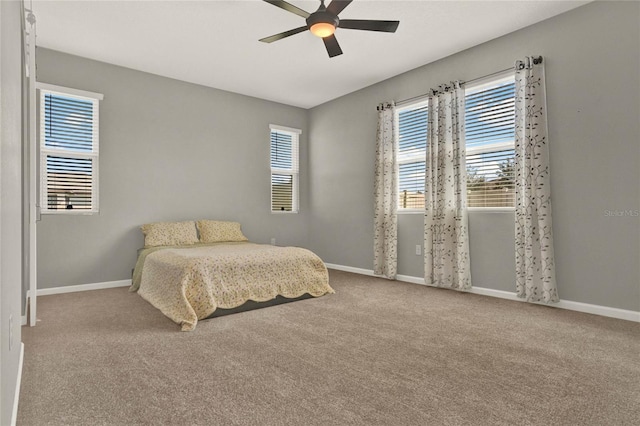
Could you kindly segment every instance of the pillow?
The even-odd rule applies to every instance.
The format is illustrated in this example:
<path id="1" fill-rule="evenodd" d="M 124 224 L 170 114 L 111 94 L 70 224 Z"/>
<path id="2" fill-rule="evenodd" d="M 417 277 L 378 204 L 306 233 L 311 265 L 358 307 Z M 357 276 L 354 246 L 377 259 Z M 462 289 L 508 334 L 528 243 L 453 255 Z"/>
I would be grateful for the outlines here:
<path id="1" fill-rule="evenodd" d="M 232 242 L 249 241 L 242 233 L 240 223 L 235 222 L 204 220 L 199 220 L 197 223 L 197 227 L 200 234 L 200 242 L 204 243 L 225 242 Z"/>
<path id="2" fill-rule="evenodd" d="M 184 222 L 159 222 L 141 225 L 141 229 L 145 237 L 145 247 L 180 245 L 188 245 L 198 243 L 197 230 L 193 221 L 186 221 Z"/>

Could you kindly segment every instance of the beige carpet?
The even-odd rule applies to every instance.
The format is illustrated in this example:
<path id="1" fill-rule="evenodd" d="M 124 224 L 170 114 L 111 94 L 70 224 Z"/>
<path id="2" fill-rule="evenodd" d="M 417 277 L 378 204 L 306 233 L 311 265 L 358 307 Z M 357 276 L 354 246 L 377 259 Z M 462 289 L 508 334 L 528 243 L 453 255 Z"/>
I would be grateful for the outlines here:
<path id="1" fill-rule="evenodd" d="M 640 424 L 640 324 L 539 306 L 332 271 L 329 278 L 337 294 L 201 321 L 194 332 L 186 333 L 137 295 L 121 288 L 39 297 L 38 315 L 41 320 L 35 328 L 23 327 L 25 354 L 18 418 L 18 425 L 126 425 L 130 424 L 177 425 L 506 425 L 625 425 Z"/>

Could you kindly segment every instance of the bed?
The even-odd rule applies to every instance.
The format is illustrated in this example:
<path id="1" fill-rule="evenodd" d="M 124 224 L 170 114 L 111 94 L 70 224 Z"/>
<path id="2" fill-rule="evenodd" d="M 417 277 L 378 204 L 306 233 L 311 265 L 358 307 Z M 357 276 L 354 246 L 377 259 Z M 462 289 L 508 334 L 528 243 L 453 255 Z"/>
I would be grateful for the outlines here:
<path id="1" fill-rule="evenodd" d="M 140 251 L 133 275 L 131 291 L 135 291 L 173 321 L 181 325 L 182 331 L 194 330 L 198 321 L 210 317 L 218 309 L 234 309 L 250 301 L 259 302 L 273 301 L 277 298 L 296 299 L 308 295 L 316 297 L 335 292 L 329 285 L 327 269 L 322 260 L 311 251 L 297 247 L 282 247 L 251 243 L 241 233 L 232 238 L 228 235 L 211 237 L 211 233 L 207 233 L 207 226 L 220 227 L 222 222 L 203 224 L 199 220 L 194 228 L 200 232 L 178 238 L 173 237 L 149 238 L 153 233 L 143 226 L 146 247 Z M 181 225 L 191 234 L 190 223 L 181 221 Z M 238 232 L 239 224 L 233 223 Z M 220 239 L 233 241 L 214 241 Z"/>

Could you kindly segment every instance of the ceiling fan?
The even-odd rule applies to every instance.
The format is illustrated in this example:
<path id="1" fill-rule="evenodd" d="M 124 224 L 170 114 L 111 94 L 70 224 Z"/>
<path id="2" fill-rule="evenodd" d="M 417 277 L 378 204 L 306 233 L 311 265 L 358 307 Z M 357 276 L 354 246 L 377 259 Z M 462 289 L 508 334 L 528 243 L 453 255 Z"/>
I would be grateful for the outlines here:
<path id="1" fill-rule="evenodd" d="M 339 19 L 338 15 L 354 0 L 333 0 L 326 8 L 324 4 L 324 0 L 320 0 L 321 4 L 319 8 L 313 13 L 309 13 L 283 0 L 262 0 L 264 1 L 285 10 L 300 16 L 306 19 L 306 25 L 271 36 L 260 39 L 261 42 L 270 43 L 308 30 L 313 34 L 323 39 L 325 46 L 330 57 L 335 57 L 343 53 L 334 34 L 336 28 L 340 28 L 395 33 L 400 21 Z"/>

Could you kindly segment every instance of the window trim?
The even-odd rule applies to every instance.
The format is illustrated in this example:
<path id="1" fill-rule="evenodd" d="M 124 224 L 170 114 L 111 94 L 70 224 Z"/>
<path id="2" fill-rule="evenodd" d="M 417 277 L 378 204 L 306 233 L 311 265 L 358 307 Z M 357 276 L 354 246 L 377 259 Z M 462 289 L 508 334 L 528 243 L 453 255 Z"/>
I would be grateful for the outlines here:
<path id="1" fill-rule="evenodd" d="M 55 85 L 40 82 L 36 82 L 37 97 L 39 104 L 37 125 L 39 126 L 37 147 L 39 183 L 38 189 L 39 193 L 37 198 L 39 202 L 38 210 L 39 214 L 54 215 L 95 215 L 99 213 L 99 104 L 104 98 L 103 94 Z M 44 106 L 44 98 L 45 94 L 50 94 L 77 98 L 83 100 L 93 102 L 92 152 L 79 152 L 67 149 L 53 149 L 45 147 L 45 134 L 46 128 L 43 124 L 45 119 L 42 113 Z M 87 210 L 61 209 L 49 209 L 46 187 L 47 176 L 46 165 L 48 155 L 60 157 L 62 156 L 81 159 L 90 159 L 92 163 L 92 177 L 91 181 L 92 199 L 91 209 Z"/>
<path id="2" fill-rule="evenodd" d="M 467 207 L 467 211 L 471 212 L 494 213 L 507 213 L 511 212 L 511 213 L 515 212 L 515 207 Z"/>
<path id="3" fill-rule="evenodd" d="M 395 213 L 404 215 L 405 214 L 412 215 L 421 214 L 425 214 L 425 210 L 421 209 L 402 209 L 398 208 L 397 212 Z"/>
<path id="4" fill-rule="evenodd" d="M 271 149 L 271 135 L 274 131 L 292 135 L 292 155 L 297 156 L 291 164 L 295 164 L 295 169 L 280 169 L 271 167 L 271 160 L 269 154 L 270 182 L 270 209 L 271 214 L 281 215 L 292 214 L 298 214 L 300 210 L 299 179 L 300 151 L 300 136 L 303 130 L 280 125 L 270 124 L 269 152 Z M 275 174 L 292 175 L 292 206 L 291 211 L 273 210 L 273 191 L 272 176 Z"/>
<path id="5" fill-rule="evenodd" d="M 69 95 L 80 98 L 83 98 L 87 100 L 95 100 L 100 101 L 104 99 L 104 95 L 100 93 L 93 92 L 49 84 L 41 82 L 36 82 L 36 89 L 63 95 L 69 96 Z"/>

